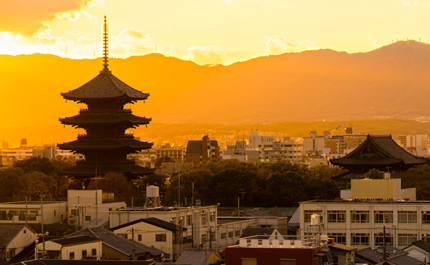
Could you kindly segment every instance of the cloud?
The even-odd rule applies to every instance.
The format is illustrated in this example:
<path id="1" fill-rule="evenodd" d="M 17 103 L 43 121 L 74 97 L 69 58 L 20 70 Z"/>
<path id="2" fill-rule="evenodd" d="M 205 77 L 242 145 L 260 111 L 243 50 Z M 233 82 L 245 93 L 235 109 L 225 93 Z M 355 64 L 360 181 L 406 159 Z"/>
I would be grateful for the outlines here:
<path id="1" fill-rule="evenodd" d="M 284 53 L 289 52 L 297 52 L 305 50 L 309 50 L 316 49 L 316 41 L 312 39 L 308 39 L 302 40 L 298 39 L 291 41 L 288 38 L 280 36 L 265 36 L 265 46 L 264 50 L 267 55 L 275 55 Z M 258 42 L 264 42 L 263 40 Z"/>
<path id="2" fill-rule="evenodd" d="M 208 45 L 209 46 L 201 46 L 203 47 L 196 46 L 192 46 L 187 49 L 184 56 L 186 60 L 191 60 L 199 64 L 222 64 L 226 60 L 226 56 L 224 53 L 224 49 L 220 47 Z"/>
<path id="3" fill-rule="evenodd" d="M 424 3 L 416 1 L 402 0 L 402 6 L 409 7 L 430 7 L 430 3 Z"/>
<path id="4" fill-rule="evenodd" d="M 0 1 L 0 32 L 4 31 L 27 36 L 31 36 L 40 29 L 44 29 L 46 27 L 46 23 L 55 19 L 64 18 L 71 20 L 79 18 L 79 12 L 78 11 L 87 6 L 96 5 L 102 3 L 102 0 L 41 0 L 37 1 L 31 0 L 20 0 L 18 1 Z"/>
<path id="5" fill-rule="evenodd" d="M 152 40 L 152 37 L 148 34 L 137 30 L 132 28 L 125 28 L 115 37 L 116 41 L 125 42 L 143 42 L 147 41 Z"/>

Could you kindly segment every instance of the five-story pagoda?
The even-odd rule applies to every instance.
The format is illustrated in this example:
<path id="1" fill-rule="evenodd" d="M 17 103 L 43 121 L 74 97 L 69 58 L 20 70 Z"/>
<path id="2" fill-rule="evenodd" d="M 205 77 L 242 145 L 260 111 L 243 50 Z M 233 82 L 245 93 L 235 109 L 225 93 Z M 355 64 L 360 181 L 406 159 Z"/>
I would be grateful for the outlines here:
<path id="1" fill-rule="evenodd" d="M 153 170 L 137 166 L 134 161 L 126 159 L 128 154 L 150 148 L 153 143 L 142 142 L 134 139 L 133 135 L 125 133 L 127 129 L 147 124 L 152 120 L 146 118 L 133 115 L 130 109 L 124 109 L 125 104 L 147 99 L 149 95 L 132 88 L 114 76 L 108 68 L 108 53 L 106 16 L 105 15 L 104 28 L 104 68 L 95 78 L 77 89 L 61 94 L 65 99 L 87 104 L 88 108 L 81 110 L 77 116 L 62 118 L 60 123 L 87 130 L 85 135 L 79 135 L 77 140 L 57 145 L 62 149 L 69 150 L 85 155 L 85 161 L 78 161 L 75 166 L 61 173 L 80 179 L 90 178 L 110 172 L 122 173 L 129 179 L 152 173 Z"/>

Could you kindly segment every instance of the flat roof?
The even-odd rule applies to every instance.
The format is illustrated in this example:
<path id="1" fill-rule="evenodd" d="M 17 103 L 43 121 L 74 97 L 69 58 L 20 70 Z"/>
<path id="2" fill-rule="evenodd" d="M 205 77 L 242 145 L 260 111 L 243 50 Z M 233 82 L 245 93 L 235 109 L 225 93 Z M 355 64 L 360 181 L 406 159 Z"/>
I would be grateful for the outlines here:
<path id="1" fill-rule="evenodd" d="M 27 205 L 41 205 L 41 201 L 26 201 L 28 202 L 23 201 L 19 201 L 17 202 L 2 202 L 1 201 L 0 206 L 5 205 L 16 205 L 21 204 L 25 205 L 27 202 Z M 63 203 L 67 203 L 67 201 L 43 201 L 43 204 L 52 204 Z"/>
<path id="2" fill-rule="evenodd" d="M 373 200 L 358 199 L 354 200 L 312 200 L 301 202 L 299 203 L 302 204 L 310 204 L 321 203 L 342 204 L 376 204 L 374 203 L 383 204 L 429 204 L 430 202 L 430 201 L 426 200 L 413 201 L 401 200 Z"/>

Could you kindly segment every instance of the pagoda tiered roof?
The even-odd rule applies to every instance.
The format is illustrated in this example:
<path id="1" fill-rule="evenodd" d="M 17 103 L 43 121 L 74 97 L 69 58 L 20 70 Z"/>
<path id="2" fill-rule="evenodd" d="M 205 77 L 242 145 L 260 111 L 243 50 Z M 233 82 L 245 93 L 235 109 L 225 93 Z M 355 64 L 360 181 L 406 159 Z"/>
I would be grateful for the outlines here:
<path id="1" fill-rule="evenodd" d="M 89 125 L 98 124 L 96 125 L 103 124 L 120 124 L 139 125 L 143 125 L 147 124 L 152 120 L 151 118 L 141 117 L 126 112 L 104 113 L 106 112 L 101 113 L 89 112 L 85 111 L 81 111 L 81 113 L 77 115 L 71 117 L 67 117 L 60 120 L 62 124 L 71 125 Z"/>
<path id="2" fill-rule="evenodd" d="M 124 150 L 133 151 L 145 149 L 148 149 L 152 147 L 153 143 L 143 142 L 133 139 L 122 138 L 114 139 L 99 138 L 85 137 L 79 137 L 78 140 L 72 141 L 57 145 L 62 149 L 67 150 L 81 151 L 90 150 Z"/>
<path id="3" fill-rule="evenodd" d="M 148 98 L 149 94 L 139 91 L 129 86 L 120 80 L 110 73 L 101 71 L 100 74 L 82 86 L 78 88 L 65 93 L 60 93 L 64 98 L 68 100 L 79 101 L 83 101 L 97 99 L 110 99 L 121 98 L 125 97 L 132 101 L 141 100 L 145 100 Z"/>
<path id="4" fill-rule="evenodd" d="M 411 154 L 401 147 L 392 139 L 391 135 L 387 136 L 380 136 L 368 135 L 366 140 L 352 152 L 341 158 L 329 160 L 331 164 L 344 167 L 345 168 L 350 169 L 354 167 L 370 168 L 394 167 L 391 169 L 406 169 L 416 165 L 424 164 L 426 162 L 426 158 L 418 157 Z"/>

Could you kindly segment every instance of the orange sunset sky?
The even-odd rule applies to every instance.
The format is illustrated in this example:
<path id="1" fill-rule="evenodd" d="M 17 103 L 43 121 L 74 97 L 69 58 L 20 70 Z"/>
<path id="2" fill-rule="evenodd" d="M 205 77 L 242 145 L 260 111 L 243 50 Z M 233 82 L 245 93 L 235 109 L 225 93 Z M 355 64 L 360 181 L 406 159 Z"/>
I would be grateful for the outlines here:
<path id="1" fill-rule="evenodd" d="M 59 0 L 0 0 L 0 54 L 16 54 L 48 53 L 70 58 L 91 58 L 102 56 L 102 28 L 104 14 L 108 19 L 110 56 L 123 58 L 157 52 L 202 64 L 228 64 L 260 56 L 315 49 L 328 48 L 352 53 L 369 51 L 397 40 L 408 38 L 430 43 L 430 0 L 413 1 L 409 0 L 254 0 Z"/>

